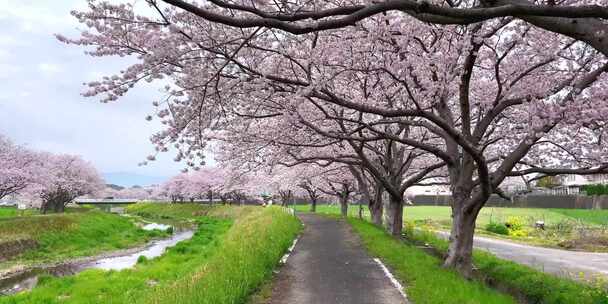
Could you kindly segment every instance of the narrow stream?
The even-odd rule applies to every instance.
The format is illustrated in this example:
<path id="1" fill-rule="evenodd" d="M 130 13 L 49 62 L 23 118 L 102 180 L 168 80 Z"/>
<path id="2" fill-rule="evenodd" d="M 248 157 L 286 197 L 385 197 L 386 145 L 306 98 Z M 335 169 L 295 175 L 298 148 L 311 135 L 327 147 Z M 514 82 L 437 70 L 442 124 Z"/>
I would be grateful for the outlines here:
<path id="1" fill-rule="evenodd" d="M 149 259 L 160 256 L 165 252 L 166 248 L 171 247 L 184 240 L 190 239 L 193 235 L 193 231 L 183 231 L 175 233 L 171 238 L 156 241 L 152 243 L 152 245 L 143 250 L 133 254 L 123 256 L 106 258 L 98 260 L 87 265 L 86 268 L 94 268 L 106 270 L 120 270 L 130 268 L 136 265 L 137 261 L 140 256 L 144 256 Z"/>
<path id="2" fill-rule="evenodd" d="M 87 269 L 120 270 L 130 268 L 135 266 L 139 257 L 144 255 L 148 260 L 162 255 L 168 247 L 171 247 L 182 241 L 190 239 L 194 235 L 194 230 L 177 231 L 169 238 L 153 241 L 137 252 L 129 252 L 122 255 L 104 258 L 101 258 L 83 263 L 68 263 L 50 267 L 42 267 L 30 269 L 27 271 L 0 280 L 0 295 L 9 295 L 34 288 L 37 285 L 39 276 L 43 274 L 48 274 L 59 277 L 76 274 Z M 142 227 L 147 230 L 157 229 L 166 230 L 171 226 L 152 223 Z"/>

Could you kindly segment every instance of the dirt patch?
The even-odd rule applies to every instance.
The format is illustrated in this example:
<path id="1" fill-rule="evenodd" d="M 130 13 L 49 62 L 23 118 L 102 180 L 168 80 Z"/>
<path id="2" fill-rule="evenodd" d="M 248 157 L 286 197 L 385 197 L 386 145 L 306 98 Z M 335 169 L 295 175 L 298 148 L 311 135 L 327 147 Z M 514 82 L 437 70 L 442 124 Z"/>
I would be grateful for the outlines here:
<path id="1" fill-rule="evenodd" d="M 8 260 L 28 250 L 36 248 L 38 245 L 37 241 L 30 239 L 18 239 L 16 240 L 12 240 L 8 241 L 0 242 L 0 262 Z"/>
<path id="2" fill-rule="evenodd" d="M 575 239 L 563 241 L 558 244 L 562 248 L 570 250 L 591 251 L 605 251 L 608 247 L 608 236 L 586 236 L 588 237 L 583 237 Z"/>

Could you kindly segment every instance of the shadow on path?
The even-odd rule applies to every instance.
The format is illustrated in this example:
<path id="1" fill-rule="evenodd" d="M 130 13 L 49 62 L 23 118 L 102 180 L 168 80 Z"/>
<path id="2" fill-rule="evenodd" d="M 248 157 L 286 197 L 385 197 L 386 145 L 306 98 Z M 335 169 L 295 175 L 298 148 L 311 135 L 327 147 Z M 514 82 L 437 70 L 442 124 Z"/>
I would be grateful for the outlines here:
<path id="1" fill-rule="evenodd" d="M 407 302 L 383 271 L 368 255 L 357 237 L 345 222 L 309 214 L 303 214 L 298 216 L 306 226 L 294 250 L 286 263 L 282 268 L 275 281 L 271 298 L 268 304 L 403 304 Z"/>

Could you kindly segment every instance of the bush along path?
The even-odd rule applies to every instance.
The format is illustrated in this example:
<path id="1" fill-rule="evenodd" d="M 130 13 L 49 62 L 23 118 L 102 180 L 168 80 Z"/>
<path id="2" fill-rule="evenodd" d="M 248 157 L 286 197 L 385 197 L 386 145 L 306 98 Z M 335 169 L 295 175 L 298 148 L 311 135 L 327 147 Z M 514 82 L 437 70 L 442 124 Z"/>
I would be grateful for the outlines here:
<path id="1" fill-rule="evenodd" d="M 380 265 L 367 255 L 359 240 L 344 221 L 308 214 L 303 214 L 299 216 L 305 226 L 304 230 L 291 255 L 275 279 L 269 304 L 307 304 L 311 303 L 320 304 L 400 304 L 408 302 L 384 271 Z"/>

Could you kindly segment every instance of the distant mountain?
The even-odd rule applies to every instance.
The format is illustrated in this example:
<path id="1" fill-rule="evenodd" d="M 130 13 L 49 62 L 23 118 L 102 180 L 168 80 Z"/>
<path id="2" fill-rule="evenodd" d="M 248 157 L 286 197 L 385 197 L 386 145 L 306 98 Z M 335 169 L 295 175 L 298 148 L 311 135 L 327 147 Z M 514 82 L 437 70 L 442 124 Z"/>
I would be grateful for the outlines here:
<path id="1" fill-rule="evenodd" d="M 106 182 L 112 184 L 124 187 L 140 186 L 144 186 L 162 183 L 167 180 L 167 177 L 153 176 L 143 175 L 134 173 L 124 172 L 112 172 L 110 173 L 103 173 L 104 178 Z"/>
<path id="2" fill-rule="evenodd" d="M 114 184 L 106 184 L 106 187 L 116 190 L 120 191 L 121 190 L 125 189 L 125 187 Z"/>

